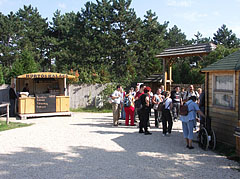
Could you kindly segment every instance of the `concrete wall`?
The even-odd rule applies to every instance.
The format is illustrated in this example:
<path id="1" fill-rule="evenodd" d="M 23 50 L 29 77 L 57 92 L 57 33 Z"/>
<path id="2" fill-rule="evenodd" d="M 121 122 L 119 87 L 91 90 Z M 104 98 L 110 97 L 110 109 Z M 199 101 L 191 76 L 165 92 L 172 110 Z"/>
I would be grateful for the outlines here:
<path id="1" fill-rule="evenodd" d="M 70 108 L 71 108 L 75 109 L 80 107 L 83 108 L 89 106 L 93 106 L 98 105 L 96 106 L 100 106 L 103 104 L 98 102 L 101 101 L 101 100 L 99 94 L 104 90 L 107 85 L 98 84 L 92 85 L 88 85 L 84 84 L 86 85 L 70 85 L 68 88 L 68 94 L 70 97 Z"/>

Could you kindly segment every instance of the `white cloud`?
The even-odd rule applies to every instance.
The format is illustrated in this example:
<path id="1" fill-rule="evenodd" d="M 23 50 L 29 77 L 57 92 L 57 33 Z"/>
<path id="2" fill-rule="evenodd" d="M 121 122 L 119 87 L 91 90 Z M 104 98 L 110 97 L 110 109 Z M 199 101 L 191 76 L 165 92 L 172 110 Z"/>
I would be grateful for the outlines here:
<path id="1" fill-rule="evenodd" d="M 190 7 L 192 4 L 192 0 L 167 0 L 167 4 L 168 6 L 181 7 Z"/>
<path id="2" fill-rule="evenodd" d="M 209 14 L 194 12 L 190 12 L 192 13 L 185 13 L 180 16 L 184 17 L 182 18 L 188 21 L 195 22 L 201 20 L 203 18 L 207 17 L 208 15 Z"/>
<path id="3" fill-rule="evenodd" d="M 58 6 L 60 9 L 66 9 L 67 8 L 66 4 L 62 3 L 59 3 Z"/>

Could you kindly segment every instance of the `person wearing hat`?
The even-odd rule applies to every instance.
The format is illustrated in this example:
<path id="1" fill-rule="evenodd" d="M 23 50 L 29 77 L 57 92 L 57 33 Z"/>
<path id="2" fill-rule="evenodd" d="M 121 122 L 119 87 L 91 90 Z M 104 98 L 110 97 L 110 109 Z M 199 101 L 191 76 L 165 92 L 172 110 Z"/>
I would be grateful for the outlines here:
<path id="1" fill-rule="evenodd" d="M 139 128 L 139 133 L 143 133 L 143 129 L 141 128 L 143 127 L 144 129 L 144 133 L 145 135 L 149 135 L 153 134 L 148 131 L 149 115 L 150 99 L 149 95 L 150 97 L 151 88 L 147 86 L 148 87 L 144 88 L 144 93 L 145 94 L 141 95 L 140 99 L 141 101 L 142 107 L 140 111 L 142 118 L 142 126 L 140 129 Z"/>

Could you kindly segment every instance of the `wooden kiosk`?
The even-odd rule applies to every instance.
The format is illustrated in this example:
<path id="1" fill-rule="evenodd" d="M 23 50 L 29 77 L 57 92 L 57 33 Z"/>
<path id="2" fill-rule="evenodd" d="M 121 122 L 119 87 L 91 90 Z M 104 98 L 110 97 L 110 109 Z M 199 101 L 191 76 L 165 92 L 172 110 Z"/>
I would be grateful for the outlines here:
<path id="1" fill-rule="evenodd" d="M 26 74 L 18 76 L 15 80 L 16 86 L 16 91 L 19 95 L 17 106 L 18 115 L 19 115 L 21 119 L 25 119 L 29 117 L 54 116 L 59 115 L 71 115 L 69 105 L 69 97 L 66 90 L 67 89 L 66 78 L 71 79 L 75 78 L 74 76 L 65 74 L 46 72 L 40 72 L 38 73 L 34 73 Z M 22 92 L 27 83 L 29 88 L 29 93 Z"/>
<path id="2" fill-rule="evenodd" d="M 217 140 L 231 145 L 235 145 L 235 143 L 240 156 L 240 136 L 234 135 L 235 131 L 235 128 L 240 127 L 240 89 L 239 83 L 240 81 L 240 50 L 220 60 L 200 70 L 205 73 L 205 107 L 207 115 L 212 118 L 212 125 L 217 135 Z"/>

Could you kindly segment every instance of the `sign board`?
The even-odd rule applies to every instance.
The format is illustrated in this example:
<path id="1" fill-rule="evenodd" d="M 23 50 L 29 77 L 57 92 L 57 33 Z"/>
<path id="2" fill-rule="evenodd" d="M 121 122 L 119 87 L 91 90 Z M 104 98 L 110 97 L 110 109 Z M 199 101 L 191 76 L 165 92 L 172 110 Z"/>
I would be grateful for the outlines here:
<path id="1" fill-rule="evenodd" d="M 35 99 L 35 112 L 38 113 L 55 112 L 56 112 L 56 95 L 50 94 L 36 94 Z"/>

